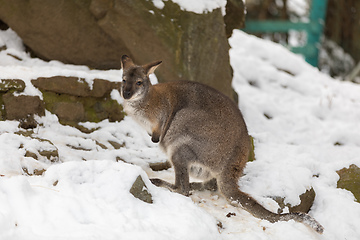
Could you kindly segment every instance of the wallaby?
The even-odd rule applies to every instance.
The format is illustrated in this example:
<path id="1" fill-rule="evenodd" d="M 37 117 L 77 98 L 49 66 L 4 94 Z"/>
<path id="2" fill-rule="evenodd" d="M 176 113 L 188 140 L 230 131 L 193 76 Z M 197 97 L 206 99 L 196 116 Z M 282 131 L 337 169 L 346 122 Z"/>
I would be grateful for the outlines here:
<path id="1" fill-rule="evenodd" d="M 313 218 L 309 214 L 298 212 L 294 213 L 278 214 L 268 211 L 250 196 L 240 190 L 237 183 L 242 174 L 245 165 L 247 161 L 250 148 L 250 140 L 245 122 L 237 105 L 230 99 L 218 91 L 208 86 L 195 82 L 183 81 L 163 83 L 152 85 L 148 77 L 162 63 L 159 61 L 141 66 L 135 65 L 129 57 L 124 55 L 121 60 L 123 74 L 120 92 L 124 100 L 124 111 L 147 130 L 153 142 L 158 143 L 168 156 L 175 170 L 175 185 L 160 179 L 150 179 L 154 185 L 167 187 L 172 190 L 188 196 L 190 191 L 196 188 L 205 188 L 218 189 L 231 203 L 236 202 L 249 212 L 256 217 L 272 222 L 293 220 L 307 224 L 319 233 L 323 233 L 323 227 Z M 199 175 L 204 175 L 211 180 L 203 184 L 189 182 L 189 173 L 198 168 L 203 170 L 195 172 Z M 206 172 L 210 174 L 198 174 Z"/>

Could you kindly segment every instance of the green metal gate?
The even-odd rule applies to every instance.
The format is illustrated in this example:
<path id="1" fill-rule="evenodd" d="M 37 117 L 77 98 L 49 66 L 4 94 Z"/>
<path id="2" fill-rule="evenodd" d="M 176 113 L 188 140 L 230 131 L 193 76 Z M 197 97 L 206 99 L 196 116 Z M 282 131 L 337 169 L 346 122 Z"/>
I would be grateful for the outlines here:
<path id="1" fill-rule="evenodd" d="M 327 4 L 327 0 L 312 0 L 309 17 L 309 22 L 295 22 L 280 20 L 271 20 L 261 21 L 245 20 L 246 27 L 242 30 L 249 33 L 266 33 L 283 32 L 287 32 L 290 30 L 301 31 L 305 31 L 307 34 L 307 42 L 305 46 L 301 47 L 295 47 L 291 48 L 291 51 L 301 54 L 305 56 L 305 60 L 310 64 L 314 66 L 318 66 L 318 60 L 320 39 L 323 33 L 326 11 Z"/>

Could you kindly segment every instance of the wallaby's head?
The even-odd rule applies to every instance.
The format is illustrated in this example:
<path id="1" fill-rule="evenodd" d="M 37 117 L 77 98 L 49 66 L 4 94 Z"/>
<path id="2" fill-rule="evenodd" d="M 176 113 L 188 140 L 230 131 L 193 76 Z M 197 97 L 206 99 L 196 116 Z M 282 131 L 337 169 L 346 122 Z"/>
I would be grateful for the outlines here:
<path id="1" fill-rule="evenodd" d="M 122 79 L 123 79 L 121 87 L 121 96 L 126 100 L 135 100 L 143 98 L 148 92 L 151 85 L 150 78 L 149 80 L 149 75 L 154 72 L 157 67 L 162 63 L 159 61 L 155 62 L 141 66 L 135 65 L 131 59 L 127 55 L 123 55 L 121 59 L 121 64 L 123 71 L 123 75 Z"/>

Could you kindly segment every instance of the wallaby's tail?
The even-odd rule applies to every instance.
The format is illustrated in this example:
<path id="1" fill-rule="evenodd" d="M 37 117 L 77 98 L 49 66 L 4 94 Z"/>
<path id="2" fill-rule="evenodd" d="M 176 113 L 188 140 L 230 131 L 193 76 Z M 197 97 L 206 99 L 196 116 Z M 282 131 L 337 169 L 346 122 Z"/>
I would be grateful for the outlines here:
<path id="1" fill-rule="evenodd" d="M 239 190 L 235 180 L 233 179 L 238 179 L 238 177 L 234 170 L 232 171 L 230 170 L 225 172 L 218 183 L 221 192 L 231 201 L 241 204 L 242 207 L 256 217 L 262 219 L 267 220 L 273 223 L 279 221 L 288 221 L 292 219 L 296 221 L 301 222 L 309 226 L 319 233 L 323 233 L 324 227 L 308 214 L 299 212 L 283 214 L 277 214 L 270 211 L 266 209 L 261 205 L 257 201 L 247 194 Z"/>

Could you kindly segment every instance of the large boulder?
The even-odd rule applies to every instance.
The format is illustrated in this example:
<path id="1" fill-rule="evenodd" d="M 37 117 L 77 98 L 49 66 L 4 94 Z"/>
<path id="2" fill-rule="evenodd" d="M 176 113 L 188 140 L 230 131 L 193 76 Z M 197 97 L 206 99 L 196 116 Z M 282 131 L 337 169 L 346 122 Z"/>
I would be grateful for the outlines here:
<path id="1" fill-rule="evenodd" d="M 124 54 L 130 55 L 136 63 L 142 64 L 157 60 L 163 60 L 165 65 L 156 72 L 160 82 L 175 80 L 194 80 L 213 86 L 227 95 L 232 97 L 233 92 L 231 88 L 232 72 L 229 61 L 229 46 L 226 35 L 224 19 L 220 8 L 207 13 L 198 14 L 181 10 L 180 6 L 170 1 L 165 1 L 162 9 L 155 7 L 152 1 L 135 0 L 131 1 L 111 0 L 72 0 L 47 1 L 35 0 L 0 0 L 0 19 L 6 23 L 17 32 L 24 42 L 36 55 L 48 60 L 55 59 L 67 63 L 87 65 L 93 68 L 107 69 L 112 68 L 120 68 L 120 56 Z M 228 36 L 231 32 L 232 24 L 227 20 L 228 26 Z M 233 0 L 230 2 L 240 2 L 237 0 Z"/>
<path id="2" fill-rule="evenodd" d="M 88 9 L 91 1 L 76 1 L 62 0 L 56 1 L 26 0 L 18 0 L 10 1 L 0 0 L 0 19 L 9 25 L 22 39 L 25 44 L 38 56 L 46 60 L 56 59 L 66 63 L 70 63 L 86 65 L 99 68 L 117 68 L 120 54 L 128 51 L 123 44 L 119 44 L 107 36 L 97 24 L 96 20 Z"/>

